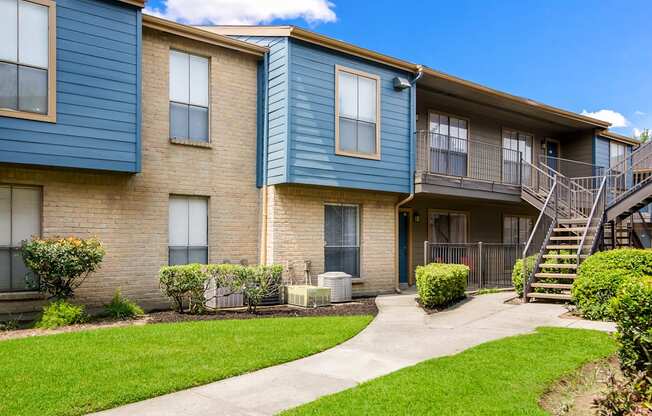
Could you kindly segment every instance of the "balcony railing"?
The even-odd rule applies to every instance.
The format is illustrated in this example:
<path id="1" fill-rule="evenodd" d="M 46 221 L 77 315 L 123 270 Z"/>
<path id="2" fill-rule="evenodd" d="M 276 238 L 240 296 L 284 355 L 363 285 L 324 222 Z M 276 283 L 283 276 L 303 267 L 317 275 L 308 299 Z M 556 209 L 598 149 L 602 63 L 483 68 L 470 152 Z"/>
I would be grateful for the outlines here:
<path id="1" fill-rule="evenodd" d="M 523 172 L 521 168 L 521 155 L 519 151 L 504 148 L 498 145 L 474 140 L 462 139 L 446 135 L 421 130 L 417 134 L 417 172 L 468 178 L 496 183 L 511 185 L 520 185 L 522 178 L 527 180 L 528 172 Z"/>

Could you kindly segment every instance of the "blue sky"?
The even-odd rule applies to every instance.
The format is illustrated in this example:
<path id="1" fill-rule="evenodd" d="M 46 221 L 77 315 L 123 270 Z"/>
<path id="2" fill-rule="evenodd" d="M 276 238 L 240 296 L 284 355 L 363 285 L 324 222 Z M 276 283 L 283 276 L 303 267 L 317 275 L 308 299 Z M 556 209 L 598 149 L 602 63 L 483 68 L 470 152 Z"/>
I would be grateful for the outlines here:
<path id="1" fill-rule="evenodd" d="M 572 0 L 430 1 L 274 0 L 149 0 L 146 7 L 168 18 L 189 23 L 296 24 L 330 36 L 390 55 L 426 65 L 445 72 L 501 90 L 573 111 L 601 112 L 602 116 L 623 126 L 613 130 L 631 136 L 635 129 L 652 128 L 652 0 Z"/>

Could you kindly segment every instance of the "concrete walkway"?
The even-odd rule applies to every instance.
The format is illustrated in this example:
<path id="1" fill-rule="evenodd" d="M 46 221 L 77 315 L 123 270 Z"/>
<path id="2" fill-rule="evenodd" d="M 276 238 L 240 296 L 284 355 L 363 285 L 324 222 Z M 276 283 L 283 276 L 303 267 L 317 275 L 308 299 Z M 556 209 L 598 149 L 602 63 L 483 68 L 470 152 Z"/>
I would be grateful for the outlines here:
<path id="1" fill-rule="evenodd" d="M 417 363 L 430 358 L 454 354 L 481 343 L 508 336 L 530 332 L 540 326 L 552 326 L 595 329 L 609 331 L 615 330 L 612 324 L 559 318 L 566 311 L 562 305 L 542 304 L 509 305 L 503 302 L 514 295 L 512 291 L 475 297 L 450 310 L 428 316 L 416 306 L 414 293 L 377 297 L 379 313 L 376 319 L 362 332 L 350 340 L 329 350 L 306 358 L 195 388 L 166 395 L 102 412 L 96 415 L 111 416 L 134 415 L 144 416 L 155 415 L 269 415 L 354 386 L 360 383 Z"/>

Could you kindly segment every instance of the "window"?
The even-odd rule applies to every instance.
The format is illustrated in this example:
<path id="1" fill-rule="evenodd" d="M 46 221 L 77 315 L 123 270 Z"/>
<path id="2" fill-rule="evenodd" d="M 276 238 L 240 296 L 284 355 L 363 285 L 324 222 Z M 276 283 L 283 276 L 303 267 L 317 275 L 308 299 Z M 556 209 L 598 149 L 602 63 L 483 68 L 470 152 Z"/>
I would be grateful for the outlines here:
<path id="1" fill-rule="evenodd" d="M 40 236 L 41 212 L 41 188 L 31 187 L 0 185 L 0 292 L 22 291 L 35 289 L 37 282 L 25 266 L 22 260 L 20 249 L 23 241 L 35 236 Z"/>
<path id="2" fill-rule="evenodd" d="M 533 225 L 531 217 L 508 216 L 504 216 L 503 221 L 503 243 L 508 244 L 525 244 L 529 238 Z"/>
<path id="3" fill-rule="evenodd" d="M 336 154 L 376 159 L 380 159 L 380 131 L 379 127 L 380 95 L 380 80 L 378 76 L 336 66 Z"/>
<path id="4" fill-rule="evenodd" d="M 514 184 L 519 184 L 520 166 L 521 157 L 525 162 L 532 163 L 532 153 L 534 137 L 533 135 L 512 130 L 505 129 L 503 132 L 503 182 Z M 530 172 L 528 168 L 524 168 L 522 172 L 523 177 L 522 180 L 526 183 L 530 180 L 531 176 Z"/>
<path id="5" fill-rule="evenodd" d="M 468 120 L 433 112 L 429 112 L 430 145 L 431 171 L 438 173 L 456 176 L 467 176 L 468 127 Z"/>
<path id="6" fill-rule="evenodd" d="M 207 198 L 199 197 L 193 197 L 171 196 L 169 202 L 169 265 L 197 263 L 206 264 L 208 260 L 208 202 Z"/>
<path id="7" fill-rule="evenodd" d="M 625 160 L 625 151 L 626 147 L 625 144 L 613 141 L 610 141 L 610 150 L 609 154 L 610 160 L 610 168 L 617 168 L 613 170 L 619 171 L 623 171 L 622 166 L 617 166 Z"/>
<path id="8" fill-rule="evenodd" d="M 49 0 L 0 0 L 0 116 L 5 116 L 47 121 L 55 121 L 56 50 L 55 43 L 56 36 L 55 3 Z"/>
<path id="9" fill-rule="evenodd" d="M 359 266 L 360 260 L 359 212 L 359 205 L 337 204 L 325 204 L 325 227 L 324 231 L 325 241 L 325 271 L 338 271 L 346 273 L 356 277 L 360 277 L 360 270 Z"/>
<path id="10" fill-rule="evenodd" d="M 170 50 L 170 75 L 169 84 L 170 106 L 170 139 L 190 140 L 202 142 L 208 142 L 209 122 L 209 62 L 207 58 L 172 50 Z"/>
<path id="11" fill-rule="evenodd" d="M 429 215 L 430 234 L 429 241 L 436 243 L 467 243 L 467 231 L 468 227 L 467 220 L 467 216 L 465 213 L 455 212 L 431 211 Z"/>

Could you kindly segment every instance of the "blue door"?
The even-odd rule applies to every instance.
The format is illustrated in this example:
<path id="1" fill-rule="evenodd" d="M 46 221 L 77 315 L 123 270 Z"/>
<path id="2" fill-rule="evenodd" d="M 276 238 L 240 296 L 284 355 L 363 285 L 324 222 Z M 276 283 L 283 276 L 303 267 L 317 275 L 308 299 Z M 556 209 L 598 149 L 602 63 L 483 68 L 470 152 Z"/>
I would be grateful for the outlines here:
<path id="1" fill-rule="evenodd" d="M 559 144 L 554 141 L 547 141 L 546 143 L 547 153 L 546 151 L 547 161 L 547 166 L 557 171 L 558 170 Z"/>
<path id="2" fill-rule="evenodd" d="M 402 284 L 408 284 L 409 280 L 408 281 L 409 272 L 408 268 L 409 263 L 408 258 L 409 252 L 408 243 L 409 234 L 408 230 L 410 218 L 408 212 L 401 212 L 399 216 L 399 282 Z"/>

